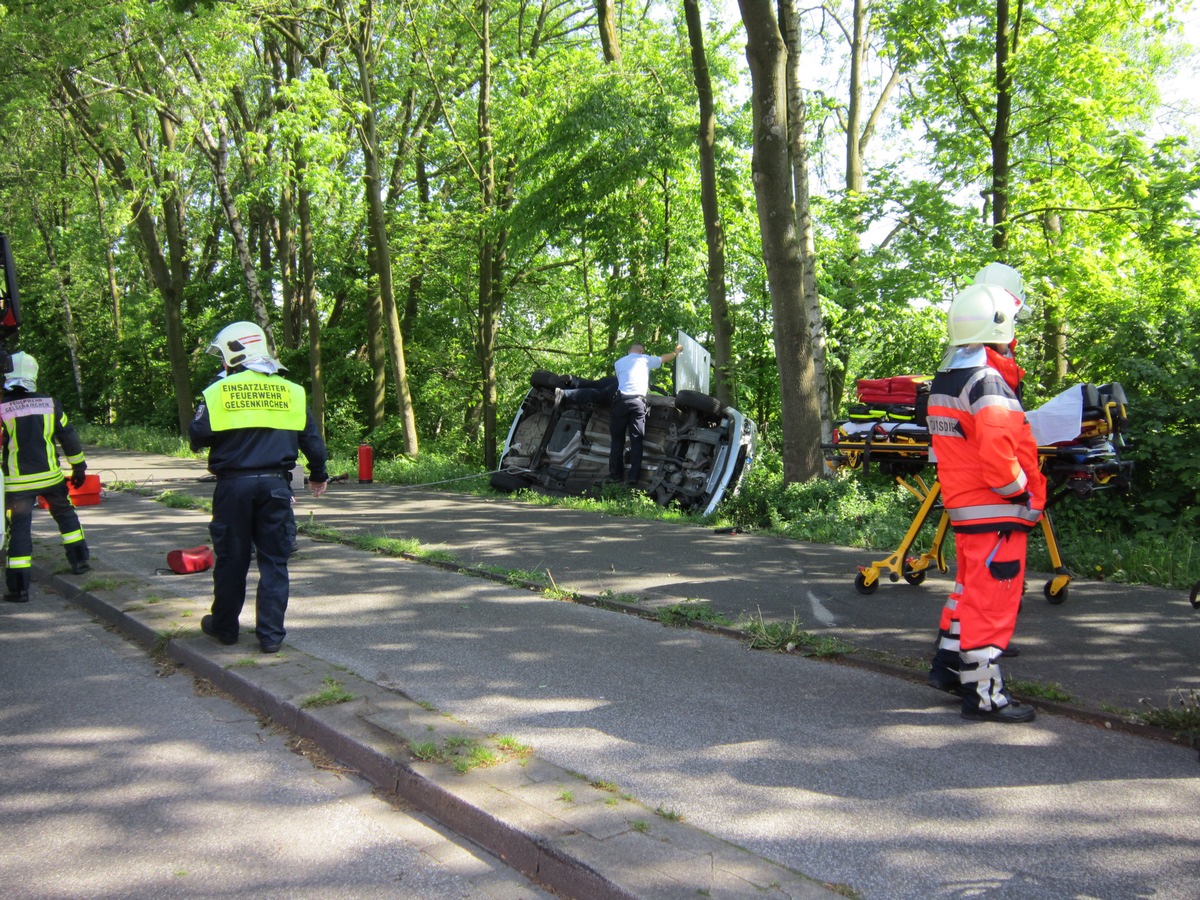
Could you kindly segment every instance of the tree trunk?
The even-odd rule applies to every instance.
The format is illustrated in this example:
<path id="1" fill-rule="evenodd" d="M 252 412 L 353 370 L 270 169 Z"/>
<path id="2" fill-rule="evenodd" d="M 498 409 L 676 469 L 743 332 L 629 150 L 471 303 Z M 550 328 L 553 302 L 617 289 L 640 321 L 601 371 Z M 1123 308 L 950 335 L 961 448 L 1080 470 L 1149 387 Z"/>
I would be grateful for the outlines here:
<path id="1" fill-rule="evenodd" d="M 603 53 L 606 63 L 621 63 L 621 52 L 616 30 L 614 5 L 613 0 L 596 0 L 597 23 L 600 35 Z"/>
<path id="2" fill-rule="evenodd" d="M 230 184 L 228 172 L 229 152 L 229 136 L 227 119 L 214 100 L 208 105 L 218 131 L 215 138 L 207 121 L 201 120 L 199 135 L 203 138 L 198 142 L 212 168 L 219 198 L 227 220 L 256 320 L 265 333 L 272 356 L 277 354 L 268 309 L 260 289 L 256 265 Z M 184 55 L 194 76 L 202 85 L 205 81 L 203 73 L 192 54 L 185 49 Z"/>
<path id="3" fill-rule="evenodd" d="M 701 200 L 705 229 L 708 260 L 706 283 L 713 334 L 715 373 L 715 395 L 724 406 L 734 406 L 735 394 L 732 377 L 732 325 L 728 308 L 725 278 L 725 239 L 718 201 L 715 160 L 715 118 L 711 82 L 703 41 L 703 28 L 697 0 L 683 0 L 690 44 L 693 75 L 697 90 L 700 121 L 698 131 L 701 183 Z"/>
<path id="4" fill-rule="evenodd" d="M 821 419 L 821 439 L 823 443 L 831 443 L 834 410 L 830 395 L 830 383 L 827 370 L 824 320 L 815 276 L 816 262 L 809 179 L 806 107 L 800 74 L 801 42 L 800 13 L 794 0 L 782 0 L 780 7 L 788 51 L 787 80 L 788 112 L 788 141 L 792 165 L 796 225 L 799 238 L 802 273 L 802 291 L 812 349 L 814 374 Z M 833 469 L 824 466 L 822 472 L 832 475 Z"/>
<path id="5" fill-rule="evenodd" d="M 1009 133 L 1012 109 L 1011 78 L 1008 69 L 1011 36 L 1009 25 L 1009 0 L 996 0 L 995 72 L 996 88 L 996 124 L 991 139 L 992 163 L 992 198 L 993 248 L 1003 252 L 1007 247 L 1009 192 Z"/>
<path id="6" fill-rule="evenodd" d="M 403 425 L 405 454 L 415 458 L 419 451 L 414 411 L 407 376 L 404 346 L 395 303 L 393 275 L 387 229 L 387 219 L 382 196 L 383 187 L 379 159 L 379 144 L 376 126 L 373 68 L 368 58 L 369 24 L 364 20 L 357 26 L 353 48 L 357 63 L 363 106 L 358 131 L 364 154 L 364 177 L 369 233 L 374 246 L 379 291 L 397 392 L 399 411 Z"/>
<path id="7" fill-rule="evenodd" d="M 777 367 L 780 380 L 784 478 L 788 483 L 808 480 L 821 473 L 820 418 L 807 322 L 803 302 L 803 278 L 799 240 L 796 232 L 787 139 L 786 50 L 770 0 L 738 0 L 748 40 L 747 53 L 751 75 L 754 130 L 752 169 L 763 252 L 772 304 Z"/>
<path id="8" fill-rule="evenodd" d="M 479 0 L 481 62 L 478 107 L 478 150 L 482 224 L 479 231 L 478 331 L 476 346 L 481 375 L 484 465 L 488 470 L 494 469 L 498 463 L 496 412 L 498 401 L 495 364 L 495 346 L 497 306 L 494 278 L 496 250 L 491 237 L 489 218 L 495 204 L 495 162 L 491 134 L 490 106 L 491 98 L 490 31 L 490 0 Z"/>
<path id="9" fill-rule="evenodd" d="M 158 220 L 146 202 L 146 192 L 137 188 L 120 151 L 108 142 L 104 124 L 94 121 L 89 104 L 67 73 L 63 73 L 60 82 L 65 112 L 79 127 L 81 134 L 107 166 L 112 176 L 130 196 L 134 197 L 132 216 L 143 245 L 151 277 L 164 305 L 164 323 L 180 434 L 185 434 L 194 412 L 188 353 L 184 350 L 182 306 L 187 274 L 187 254 L 183 231 L 183 205 L 168 170 L 158 188 L 162 199 L 161 234 Z M 175 150 L 173 125 L 167 120 L 160 117 L 164 146 L 170 154 Z M 164 257 L 162 249 L 165 242 L 170 257 Z"/>
<path id="10" fill-rule="evenodd" d="M 311 406 L 318 430 L 324 435 L 325 386 L 323 378 L 322 355 L 322 329 L 316 301 L 314 252 L 310 197 L 310 193 L 304 182 L 307 166 L 306 160 L 301 156 L 296 162 L 296 178 L 298 198 L 300 260 L 301 278 L 300 304 L 307 321 L 311 386 Z"/>
<path id="11" fill-rule="evenodd" d="M 48 262 L 54 278 L 55 285 L 63 311 L 63 332 L 69 355 L 77 397 L 78 407 L 84 413 L 84 399 L 81 370 L 78 351 L 78 343 L 68 285 L 70 280 L 59 261 L 53 238 L 53 232 L 46 222 L 35 198 L 31 203 L 31 213 L 42 238 Z"/>

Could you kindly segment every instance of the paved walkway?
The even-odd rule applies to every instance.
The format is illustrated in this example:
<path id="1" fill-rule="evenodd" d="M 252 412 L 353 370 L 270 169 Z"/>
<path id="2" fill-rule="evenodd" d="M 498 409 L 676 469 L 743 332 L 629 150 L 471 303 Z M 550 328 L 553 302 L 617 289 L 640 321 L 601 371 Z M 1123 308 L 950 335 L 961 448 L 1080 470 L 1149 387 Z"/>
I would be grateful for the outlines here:
<path id="1" fill-rule="evenodd" d="M 1021 896 L 1194 897 L 1200 876 L 1200 770 L 1194 749 L 1125 732 L 1120 711 L 1170 704 L 1178 689 L 1199 689 L 1200 619 L 1184 593 L 1076 582 L 1066 605 L 1050 606 L 1031 590 L 1017 631 L 1022 655 L 1005 663 L 1010 678 L 1060 683 L 1073 699 L 1027 727 L 963 723 L 953 700 L 916 682 L 921 671 L 898 663 L 927 657 L 946 582 L 935 576 L 922 587 L 886 584 L 868 598 L 852 588 L 857 551 L 413 489 L 335 484 L 321 501 L 298 500 L 297 517 L 348 532 L 417 539 L 463 563 L 527 572 L 549 571 L 557 585 L 589 595 L 637 595 L 639 610 L 696 598 L 735 621 L 749 613 L 851 641 L 858 666 L 748 650 L 736 640 L 542 596 L 485 579 L 304 538 L 294 565 L 287 651 L 266 662 L 251 644 L 224 649 L 197 634 L 212 589 L 209 577 L 160 575 L 167 550 L 206 542 L 206 516 L 127 494 L 110 494 L 83 518 L 98 563 L 91 577 L 52 576 L 135 637 L 175 634 L 170 653 L 288 724 L 319 735 L 364 773 L 424 797 L 436 815 L 568 895 L 583 896 L 793 896 L 822 893 L 819 883 L 847 885 L 863 897 Z M 92 450 L 89 465 L 104 478 L 205 494 L 202 463 Z M 446 763 L 412 761 L 402 746 L 432 742 L 444 755 L 468 733 L 486 744 L 496 734 L 532 748 L 533 756 L 458 775 Z M 297 700 L 328 678 L 350 684 L 352 702 L 309 712 Z M 37 517 L 38 564 L 44 577 L 62 568 L 49 516 Z"/>

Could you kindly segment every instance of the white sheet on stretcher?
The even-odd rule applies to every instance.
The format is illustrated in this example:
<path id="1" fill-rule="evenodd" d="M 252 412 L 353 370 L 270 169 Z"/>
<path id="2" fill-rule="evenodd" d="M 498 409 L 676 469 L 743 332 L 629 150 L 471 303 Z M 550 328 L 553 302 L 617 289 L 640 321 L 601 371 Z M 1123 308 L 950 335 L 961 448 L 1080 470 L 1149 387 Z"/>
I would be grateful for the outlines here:
<path id="1" fill-rule="evenodd" d="M 1050 399 L 1039 408 L 1026 412 L 1037 445 L 1042 446 L 1073 441 L 1080 435 L 1082 427 L 1083 403 L 1082 385 L 1076 385 Z"/>

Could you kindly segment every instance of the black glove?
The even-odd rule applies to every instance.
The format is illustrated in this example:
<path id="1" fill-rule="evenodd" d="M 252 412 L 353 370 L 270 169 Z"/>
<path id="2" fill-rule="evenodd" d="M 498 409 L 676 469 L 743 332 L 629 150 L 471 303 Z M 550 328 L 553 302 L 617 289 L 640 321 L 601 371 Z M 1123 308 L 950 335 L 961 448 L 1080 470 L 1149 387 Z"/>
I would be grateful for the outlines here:
<path id="1" fill-rule="evenodd" d="M 79 489 L 84 485 L 87 467 L 85 461 L 72 466 L 71 484 L 74 488 Z"/>

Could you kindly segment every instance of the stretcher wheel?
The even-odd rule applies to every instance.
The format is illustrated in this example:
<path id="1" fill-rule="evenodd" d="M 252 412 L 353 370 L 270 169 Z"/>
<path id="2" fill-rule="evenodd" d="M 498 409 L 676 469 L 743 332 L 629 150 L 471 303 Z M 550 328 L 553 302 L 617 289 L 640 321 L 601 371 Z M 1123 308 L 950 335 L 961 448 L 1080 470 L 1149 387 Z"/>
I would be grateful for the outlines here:
<path id="1" fill-rule="evenodd" d="M 1053 605 L 1061 605 L 1068 599 L 1068 586 L 1064 585 L 1058 592 L 1053 592 L 1053 582 L 1047 582 L 1044 588 L 1044 595 L 1047 601 Z"/>
<path id="2" fill-rule="evenodd" d="M 879 583 L 878 577 L 869 584 L 867 584 L 865 574 L 861 572 L 855 577 L 854 586 L 857 592 L 864 595 L 868 595 L 872 594 L 878 589 Z"/>
<path id="3" fill-rule="evenodd" d="M 1192 588 L 1190 594 L 1190 602 L 1194 609 L 1200 609 L 1200 582 L 1197 582 Z"/>
<path id="4" fill-rule="evenodd" d="M 904 568 L 903 575 L 904 580 L 909 584 L 915 586 L 922 584 L 926 579 L 928 573 L 927 569 L 914 570 L 906 563 Z"/>

